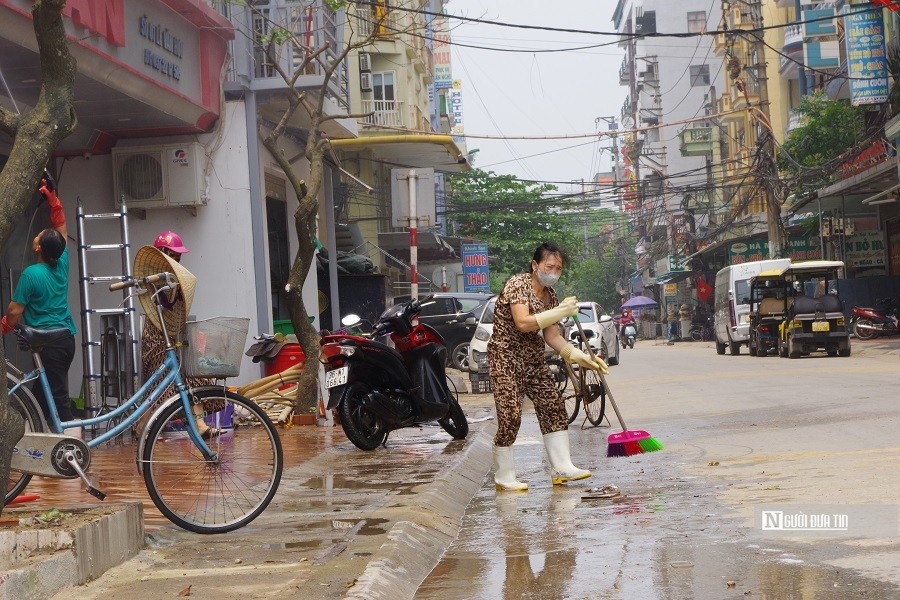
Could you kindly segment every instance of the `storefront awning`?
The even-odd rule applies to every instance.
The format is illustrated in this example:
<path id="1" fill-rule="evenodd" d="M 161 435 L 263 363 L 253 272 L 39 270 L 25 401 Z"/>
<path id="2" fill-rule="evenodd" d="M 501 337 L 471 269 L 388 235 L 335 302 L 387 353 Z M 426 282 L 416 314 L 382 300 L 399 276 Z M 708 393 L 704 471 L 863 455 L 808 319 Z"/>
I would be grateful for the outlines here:
<path id="1" fill-rule="evenodd" d="M 221 74 L 228 52 L 228 42 L 236 37 L 231 23 L 208 4 L 197 0 L 169 0 L 150 18 L 136 9 L 127 12 L 121 2 L 121 13 L 107 14 L 97 2 L 75 4 L 90 6 L 90 11 L 82 6 L 77 25 L 69 15 L 63 19 L 69 41 L 69 47 L 78 67 L 74 83 L 74 94 L 78 125 L 73 133 L 61 141 L 56 151 L 57 155 L 105 154 L 119 139 L 202 133 L 211 129 L 220 113 Z M 3 58 L 3 74 L 10 88 L 0 90 L 0 104 L 11 110 L 25 110 L 35 105 L 42 90 L 41 64 L 30 11 L 17 9 L 16 3 L 0 2 L 0 54 Z M 177 52 L 164 48 L 150 33 L 140 35 L 141 18 L 147 27 L 144 31 L 166 31 L 166 40 L 178 45 Z M 76 8 L 66 8 L 63 15 L 70 14 Z"/>
<path id="2" fill-rule="evenodd" d="M 787 209 L 791 215 L 809 211 L 818 212 L 820 206 L 823 211 L 832 210 L 840 210 L 845 213 L 864 212 L 870 212 L 870 203 L 863 201 L 884 193 L 898 184 L 898 161 L 896 157 L 889 158 L 857 174 L 829 185 L 805 196 Z M 802 209 L 815 201 L 815 205 L 804 210 Z"/>
<path id="3" fill-rule="evenodd" d="M 420 261 L 426 261 L 453 258 L 457 256 L 454 249 L 441 235 L 431 232 L 417 232 L 417 249 Z M 405 261 L 409 261 L 410 237 L 409 232 L 383 232 L 378 234 L 378 246 L 383 250 Z"/>
<path id="4" fill-rule="evenodd" d="M 350 150 L 371 149 L 377 158 L 398 166 L 413 168 L 433 168 L 437 171 L 448 172 L 458 172 L 470 169 L 467 159 L 453 141 L 452 136 L 439 134 L 406 134 L 402 135 L 366 135 L 353 139 L 331 140 L 331 146 L 338 150 Z"/>
<path id="5" fill-rule="evenodd" d="M 677 283 L 691 276 L 692 272 L 690 271 L 677 271 L 667 273 L 655 278 L 656 284 Z"/>

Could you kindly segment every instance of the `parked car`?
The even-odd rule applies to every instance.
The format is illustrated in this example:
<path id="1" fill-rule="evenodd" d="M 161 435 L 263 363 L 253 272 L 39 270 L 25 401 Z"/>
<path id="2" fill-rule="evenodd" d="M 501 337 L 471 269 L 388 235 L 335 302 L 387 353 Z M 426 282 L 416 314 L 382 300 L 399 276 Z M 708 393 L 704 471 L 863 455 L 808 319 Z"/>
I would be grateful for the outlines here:
<path id="1" fill-rule="evenodd" d="M 494 296 L 490 294 L 439 292 L 434 294 L 433 302 L 429 303 L 422 307 L 418 317 L 419 322 L 430 326 L 439 332 L 446 342 L 448 350 L 448 363 L 456 369 L 467 370 L 469 361 L 469 348 L 476 326 L 485 306 Z"/>
<path id="2" fill-rule="evenodd" d="M 611 316 L 604 313 L 602 308 L 596 302 L 578 302 L 578 320 L 584 330 L 590 345 L 594 352 L 600 354 L 609 365 L 618 365 L 620 358 L 619 336 L 615 322 Z M 580 334 L 577 327 L 572 323 L 571 319 L 565 319 L 563 325 L 572 326 L 567 338 L 576 343 L 580 340 Z"/>
<path id="3" fill-rule="evenodd" d="M 602 337 L 608 347 L 615 347 L 615 353 L 609 361 L 609 365 L 617 365 L 619 361 L 619 348 L 617 343 L 618 339 L 614 323 L 609 315 L 602 315 L 602 309 L 595 303 L 585 302 L 579 304 L 579 319 L 588 336 L 591 337 L 591 346 L 607 360 L 608 356 L 601 351 L 603 344 L 594 342 L 597 337 L 597 332 L 602 331 Z M 485 305 L 469 347 L 469 355 L 468 368 L 472 372 L 484 371 L 487 367 L 487 345 L 492 333 L 496 296 Z M 571 319 L 565 319 L 559 324 L 563 337 L 570 340 L 577 340 L 579 333 Z M 546 345 L 545 349 L 548 354 L 556 353 Z M 599 320 L 595 315 L 600 315 Z"/>
<path id="4" fill-rule="evenodd" d="M 496 297 L 494 297 L 486 303 L 478 320 L 478 324 L 469 345 L 468 370 L 474 372 L 485 371 L 487 368 L 487 344 L 492 334 L 494 313 L 496 301 Z"/>

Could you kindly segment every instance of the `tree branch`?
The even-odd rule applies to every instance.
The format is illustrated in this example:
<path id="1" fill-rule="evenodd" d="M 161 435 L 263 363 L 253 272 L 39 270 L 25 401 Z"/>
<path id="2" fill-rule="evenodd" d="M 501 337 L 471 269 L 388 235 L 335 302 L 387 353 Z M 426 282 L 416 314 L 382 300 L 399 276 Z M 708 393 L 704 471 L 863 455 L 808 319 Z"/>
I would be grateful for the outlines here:
<path id="1" fill-rule="evenodd" d="M 0 131 L 2 131 L 14 139 L 16 135 L 21 119 L 19 115 L 0 107 Z"/>

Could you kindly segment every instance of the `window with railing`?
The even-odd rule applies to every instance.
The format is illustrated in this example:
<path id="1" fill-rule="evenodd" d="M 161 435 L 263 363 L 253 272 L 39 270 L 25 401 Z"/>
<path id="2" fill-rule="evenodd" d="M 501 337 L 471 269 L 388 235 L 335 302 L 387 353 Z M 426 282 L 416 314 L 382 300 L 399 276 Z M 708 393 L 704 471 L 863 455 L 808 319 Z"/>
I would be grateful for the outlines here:
<path id="1" fill-rule="evenodd" d="M 390 0 L 374 0 L 367 2 L 360 2 L 356 4 L 357 30 L 361 37 L 366 38 L 374 34 L 376 38 L 388 38 L 397 33 L 399 29 L 396 12 L 390 10 Z"/>

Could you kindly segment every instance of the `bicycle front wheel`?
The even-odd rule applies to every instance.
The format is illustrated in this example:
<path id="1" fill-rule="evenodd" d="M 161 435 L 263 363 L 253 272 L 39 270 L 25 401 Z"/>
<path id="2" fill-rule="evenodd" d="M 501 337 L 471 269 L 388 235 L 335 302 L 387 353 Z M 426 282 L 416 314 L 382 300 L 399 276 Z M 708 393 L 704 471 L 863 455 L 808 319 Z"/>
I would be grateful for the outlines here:
<path id="1" fill-rule="evenodd" d="M 576 419 L 579 411 L 579 396 L 573 391 L 563 395 L 563 399 L 565 404 L 569 424 L 573 423 Z"/>
<path id="2" fill-rule="evenodd" d="M 160 512 L 178 526 L 197 533 L 223 533 L 237 529 L 251 522 L 266 508 L 276 493 L 283 470 L 283 451 L 276 428 L 266 414 L 252 401 L 236 393 L 219 388 L 192 391 L 193 414 L 186 415 L 181 403 L 175 403 L 150 424 L 142 458 L 141 468 L 150 497 Z M 210 459 L 205 458 L 187 434 L 187 418 L 200 419 L 219 432 L 206 441 L 215 456 Z"/>
<path id="3" fill-rule="evenodd" d="M 600 425 L 605 415 L 606 395 L 606 391 L 598 373 L 591 370 L 585 370 L 583 376 L 582 397 L 582 401 L 586 415 L 591 424 L 595 426 Z"/>
<path id="4" fill-rule="evenodd" d="M 18 412 L 22 417 L 25 423 L 25 433 L 34 432 L 44 432 L 44 424 L 39 411 L 37 402 L 28 388 L 22 387 L 13 394 L 8 396 L 9 408 Z M 32 475 L 23 473 L 14 469 L 10 469 L 7 486 L 7 490 L 4 501 L 5 505 L 22 493 L 32 479 Z M 8 375 L 8 389 L 12 388 L 17 382 Z"/>

